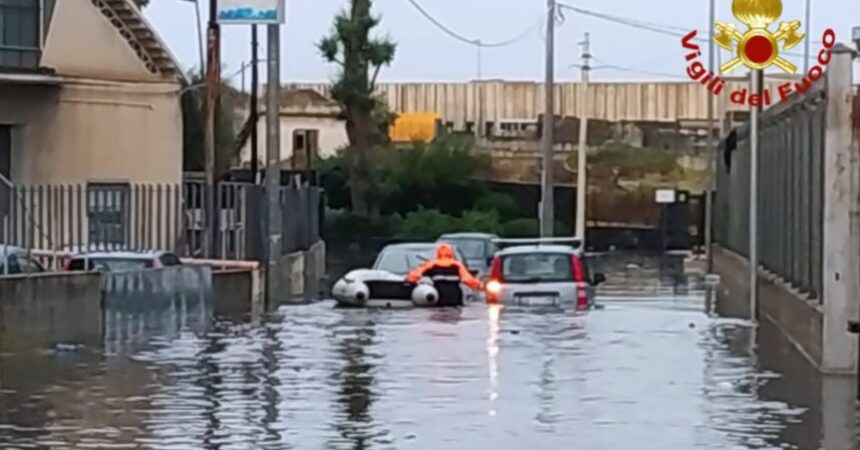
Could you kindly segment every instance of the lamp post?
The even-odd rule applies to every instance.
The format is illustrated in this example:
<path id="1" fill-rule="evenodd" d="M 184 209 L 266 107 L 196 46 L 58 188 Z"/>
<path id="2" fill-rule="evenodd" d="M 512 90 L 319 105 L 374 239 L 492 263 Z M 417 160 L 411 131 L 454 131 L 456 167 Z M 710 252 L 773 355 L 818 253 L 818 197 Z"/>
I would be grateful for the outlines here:
<path id="1" fill-rule="evenodd" d="M 199 55 L 199 60 L 201 75 L 202 77 L 205 72 L 206 63 L 204 45 L 203 39 L 202 24 L 200 5 L 198 0 L 179 0 L 188 3 L 192 3 L 195 5 L 196 21 L 196 25 Z"/>

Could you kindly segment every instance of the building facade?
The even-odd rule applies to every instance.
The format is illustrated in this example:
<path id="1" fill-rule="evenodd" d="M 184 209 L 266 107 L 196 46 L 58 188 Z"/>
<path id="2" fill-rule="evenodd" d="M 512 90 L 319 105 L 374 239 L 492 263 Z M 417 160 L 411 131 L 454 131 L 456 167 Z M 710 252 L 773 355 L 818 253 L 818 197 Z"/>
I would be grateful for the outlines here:
<path id="1" fill-rule="evenodd" d="M 15 185 L 33 185 L 67 183 L 179 183 L 182 178 L 182 123 L 180 103 L 182 72 L 176 61 L 131 0 L 0 0 L 0 40 L 0 173 Z"/>

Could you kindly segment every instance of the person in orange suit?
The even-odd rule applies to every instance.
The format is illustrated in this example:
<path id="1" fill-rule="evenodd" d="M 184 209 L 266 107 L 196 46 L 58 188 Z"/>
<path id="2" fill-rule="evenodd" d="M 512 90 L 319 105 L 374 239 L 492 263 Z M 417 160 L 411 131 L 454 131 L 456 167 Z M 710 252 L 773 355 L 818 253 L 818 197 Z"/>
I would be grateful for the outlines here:
<path id="1" fill-rule="evenodd" d="M 437 246 L 435 259 L 422 264 L 407 275 L 407 281 L 414 283 L 418 282 L 422 277 L 427 277 L 434 281 L 435 286 L 439 294 L 439 306 L 457 306 L 462 305 L 463 294 L 459 283 L 463 283 L 473 289 L 478 290 L 483 289 L 483 284 L 471 274 L 465 266 L 454 258 L 454 250 L 452 246 L 446 243 L 442 243 Z"/>

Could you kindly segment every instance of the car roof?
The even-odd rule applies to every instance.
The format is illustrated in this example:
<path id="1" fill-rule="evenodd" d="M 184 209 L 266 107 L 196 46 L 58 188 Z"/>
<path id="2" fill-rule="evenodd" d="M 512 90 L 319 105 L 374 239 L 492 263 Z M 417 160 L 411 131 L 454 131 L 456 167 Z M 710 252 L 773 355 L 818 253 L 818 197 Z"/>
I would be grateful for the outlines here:
<path id="1" fill-rule="evenodd" d="M 539 253 L 561 253 L 574 255 L 578 255 L 582 253 L 581 250 L 575 249 L 574 247 L 562 245 L 528 245 L 526 246 L 517 246 L 509 247 L 498 252 L 499 256 L 517 255 Z"/>
<path id="2" fill-rule="evenodd" d="M 0 244 L 0 255 L 7 254 L 19 254 L 26 253 L 25 249 L 21 247 L 4 244 Z"/>
<path id="3" fill-rule="evenodd" d="M 434 251 L 440 243 L 434 242 L 430 243 L 406 243 L 390 244 L 384 247 L 380 253 L 393 250 L 414 251 Z M 455 246 L 455 251 L 462 260 L 464 257 L 461 250 Z"/>
<path id="4" fill-rule="evenodd" d="M 171 253 L 162 251 L 161 251 L 115 251 L 111 252 L 94 252 L 75 255 L 74 258 L 115 259 L 148 259 L 157 258 Z"/>
<path id="5" fill-rule="evenodd" d="M 457 233 L 445 234 L 440 237 L 439 240 L 448 239 L 479 239 L 490 240 L 497 239 L 496 235 L 486 233 L 470 232 L 465 232 L 461 233 Z"/>

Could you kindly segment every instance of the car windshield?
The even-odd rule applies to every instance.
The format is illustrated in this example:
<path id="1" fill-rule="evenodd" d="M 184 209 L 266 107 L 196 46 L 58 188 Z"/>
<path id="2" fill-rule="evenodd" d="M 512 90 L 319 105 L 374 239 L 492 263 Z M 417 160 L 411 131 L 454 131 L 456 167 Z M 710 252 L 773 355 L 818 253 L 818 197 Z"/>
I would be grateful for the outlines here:
<path id="1" fill-rule="evenodd" d="M 386 250 L 380 255 L 375 267 L 376 270 L 381 270 L 400 275 L 405 275 L 425 262 L 435 259 L 436 253 L 435 247 L 428 247 L 426 248 L 395 248 Z M 462 261 L 462 256 L 457 252 L 455 259 Z"/>
<path id="2" fill-rule="evenodd" d="M 487 246 L 485 241 L 480 239 L 472 239 L 458 238 L 456 239 L 443 239 L 443 241 L 452 245 L 461 251 L 466 258 L 471 259 L 483 259 L 487 257 Z"/>
<path id="3" fill-rule="evenodd" d="M 573 281 L 573 271 L 571 259 L 571 255 L 562 253 L 531 253 L 529 254 L 516 254 L 503 257 L 502 274 L 505 281 L 540 282 Z"/>

